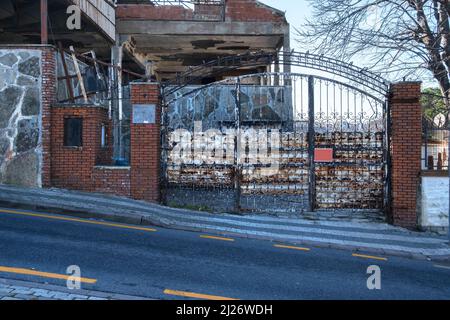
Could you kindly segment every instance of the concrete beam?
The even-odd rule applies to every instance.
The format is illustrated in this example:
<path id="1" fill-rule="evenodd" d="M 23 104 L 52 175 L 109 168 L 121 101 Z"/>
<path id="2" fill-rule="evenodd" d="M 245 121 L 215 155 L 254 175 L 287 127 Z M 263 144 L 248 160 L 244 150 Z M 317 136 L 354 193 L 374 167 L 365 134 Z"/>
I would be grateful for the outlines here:
<path id="1" fill-rule="evenodd" d="M 123 21 L 117 21 L 117 29 L 119 34 L 127 36 L 144 34 L 151 35 L 198 35 L 252 35 L 256 36 L 261 35 L 278 35 L 283 36 L 286 32 L 286 26 L 263 22 L 227 22 L 219 23 L 192 21 L 159 21 L 137 20 L 127 20 Z"/>
<path id="2" fill-rule="evenodd" d="M 103 33 L 108 37 L 111 42 L 115 41 L 116 32 L 115 19 L 115 8 L 113 4 L 108 1 L 104 0 L 88 1 L 90 0 L 68 0 L 73 4 L 77 5 L 81 9 L 82 13 L 92 21 L 101 31 Z"/>

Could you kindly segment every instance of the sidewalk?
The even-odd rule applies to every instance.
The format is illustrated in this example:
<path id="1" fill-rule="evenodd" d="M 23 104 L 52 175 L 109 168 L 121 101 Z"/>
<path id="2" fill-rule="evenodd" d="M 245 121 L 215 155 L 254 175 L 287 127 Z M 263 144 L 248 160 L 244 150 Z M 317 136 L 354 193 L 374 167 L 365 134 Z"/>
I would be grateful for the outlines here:
<path id="1" fill-rule="evenodd" d="M 144 202 L 131 200 L 126 198 L 56 189 L 34 189 L 22 188 L 0 185 L 0 206 L 24 209 L 38 210 L 81 217 L 115 221 L 123 223 L 143 225 L 153 225 L 167 228 L 274 241 L 279 242 L 342 249 L 348 249 L 368 253 L 399 256 L 418 259 L 450 260 L 450 247 L 446 237 L 427 233 L 415 232 L 393 226 L 380 222 L 332 221 L 280 218 L 265 216 L 240 216 L 224 214 L 211 214 L 181 209 L 170 208 Z"/>
<path id="2" fill-rule="evenodd" d="M 82 289 L 78 290 L 70 290 L 64 287 L 46 284 L 43 284 L 32 282 L 4 279 L 0 279 L 0 306 L 2 301 L 23 300 L 149 300 L 145 298 L 111 293 L 109 293 Z"/>

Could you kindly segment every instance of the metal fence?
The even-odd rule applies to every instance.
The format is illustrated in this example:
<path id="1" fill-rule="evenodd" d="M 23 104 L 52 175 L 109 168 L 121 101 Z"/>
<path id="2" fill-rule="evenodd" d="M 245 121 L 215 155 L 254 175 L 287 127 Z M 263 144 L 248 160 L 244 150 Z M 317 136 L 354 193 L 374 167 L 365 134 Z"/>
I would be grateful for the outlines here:
<path id="1" fill-rule="evenodd" d="M 422 93 L 422 99 L 421 99 L 423 115 L 422 119 L 423 127 L 422 166 L 422 170 L 434 171 L 438 172 L 448 170 L 449 166 L 448 162 L 449 148 L 449 133 L 448 108 L 445 102 L 445 98 L 436 93 L 428 92 Z"/>
<path id="2" fill-rule="evenodd" d="M 265 73 L 231 79 L 201 87 L 186 87 L 174 92 L 169 87 L 163 110 L 163 167 L 164 195 L 169 205 L 210 209 L 216 211 L 247 211 L 289 213 L 317 210 L 383 210 L 386 198 L 388 158 L 387 106 L 383 98 L 374 96 L 362 90 L 331 79 L 299 74 Z"/>

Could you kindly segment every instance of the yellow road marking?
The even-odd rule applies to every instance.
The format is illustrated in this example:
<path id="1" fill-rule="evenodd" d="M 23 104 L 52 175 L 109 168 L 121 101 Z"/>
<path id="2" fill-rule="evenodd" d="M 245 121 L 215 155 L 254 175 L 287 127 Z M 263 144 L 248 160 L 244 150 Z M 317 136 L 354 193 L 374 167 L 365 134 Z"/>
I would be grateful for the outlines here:
<path id="1" fill-rule="evenodd" d="M 354 254 L 352 254 L 352 256 L 361 258 L 370 259 L 385 261 L 389 260 L 388 259 L 383 257 L 372 256 L 368 255 Z"/>
<path id="2" fill-rule="evenodd" d="M 49 278 L 66 280 L 69 279 L 70 275 L 57 274 L 55 273 L 42 272 L 34 270 L 22 268 L 17 268 L 0 266 L 0 272 L 11 273 L 35 276 Z M 80 282 L 92 284 L 95 284 L 97 281 L 97 279 L 85 278 L 80 278 Z"/>
<path id="3" fill-rule="evenodd" d="M 229 298 L 225 297 L 210 295 L 200 294 L 191 292 L 179 291 L 167 289 L 165 291 L 164 289 L 164 294 L 168 295 L 172 295 L 176 296 L 194 298 L 208 300 L 217 300 L 221 301 L 232 300 L 239 300 L 237 299 Z"/>
<path id="4" fill-rule="evenodd" d="M 436 265 L 434 265 L 434 267 L 443 269 L 447 269 L 450 270 L 450 266 Z"/>
<path id="5" fill-rule="evenodd" d="M 221 237 L 212 236 L 204 235 L 200 235 L 200 238 L 211 239 L 216 240 L 227 241 L 231 242 L 235 241 L 234 239 Z"/>
<path id="6" fill-rule="evenodd" d="M 61 216 L 57 216 L 45 214 L 39 214 L 26 212 L 22 212 L 10 210 L 0 210 L 0 213 L 14 214 L 19 215 L 44 218 L 58 220 L 85 223 L 89 224 L 106 226 L 118 228 L 137 230 L 143 231 L 154 232 L 158 231 L 155 229 L 142 227 L 132 226 L 121 224 L 112 223 L 96 221 L 89 220 L 85 219 L 71 218 Z"/>
<path id="7" fill-rule="evenodd" d="M 280 245 L 274 245 L 274 247 L 286 249 L 290 249 L 304 251 L 310 251 L 310 249 L 308 248 L 298 247 L 294 246 Z"/>

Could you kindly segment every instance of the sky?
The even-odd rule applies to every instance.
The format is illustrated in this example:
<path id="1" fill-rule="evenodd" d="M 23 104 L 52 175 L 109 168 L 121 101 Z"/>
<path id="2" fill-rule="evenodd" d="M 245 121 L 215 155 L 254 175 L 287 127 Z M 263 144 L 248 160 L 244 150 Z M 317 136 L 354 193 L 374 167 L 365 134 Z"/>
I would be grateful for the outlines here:
<path id="1" fill-rule="evenodd" d="M 306 51 L 299 48 L 296 42 L 296 39 L 294 27 L 300 28 L 303 23 L 304 25 L 306 18 L 311 17 L 312 11 L 309 4 L 307 0 L 257 0 L 263 3 L 286 13 L 286 17 L 291 26 L 291 49 L 295 49 L 297 51 Z M 337 80 L 342 80 L 340 77 L 320 71 L 294 66 L 291 71 L 295 73 L 305 74 L 309 74 L 331 78 Z M 355 63 L 356 65 L 359 63 Z"/>
<path id="2" fill-rule="evenodd" d="M 300 27 L 304 23 L 306 18 L 311 16 L 311 11 L 309 3 L 305 0 L 258 0 L 261 2 L 275 8 L 286 12 L 286 16 L 288 21 L 291 25 L 291 27 Z M 291 41 L 291 46 L 295 48 L 295 41 Z"/>
<path id="3" fill-rule="evenodd" d="M 261 2 L 268 5 L 280 10 L 287 12 L 287 18 L 289 22 L 293 25 L 300 25 L 304 21 L 304 17 L 309 16 L 311 13 L 309 2 L 305 0 L 258 0 Z"/>
<path id="4" fill-rule="evenodd" d="M 291 48 L 297 51 L 301 51 L 298 47 L 295 40 L 295 30 L 293 30 L 293 26 L 298 28 L 305 23 L 306 18 L 311 18 L 312 12 L 310 1 L 306 0 L 258 0 L 261 2 L 284 12 L 285 10 L 287 19 L 291 26 Z M 423 80 L 425 86 L 435 87 L 436 85 L 433 78 L 429 75 L 423 74 L 421 80 Z M 357 56 L 353 62 L 357 66 L 364 67 L 365 65 L 362 60 L 358 60 Z M 390 76 L 384 75 L 388 78 Z"/>

